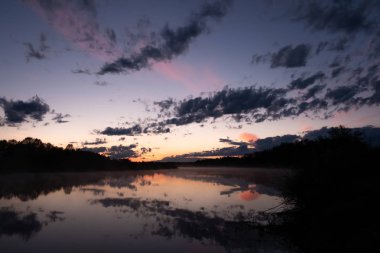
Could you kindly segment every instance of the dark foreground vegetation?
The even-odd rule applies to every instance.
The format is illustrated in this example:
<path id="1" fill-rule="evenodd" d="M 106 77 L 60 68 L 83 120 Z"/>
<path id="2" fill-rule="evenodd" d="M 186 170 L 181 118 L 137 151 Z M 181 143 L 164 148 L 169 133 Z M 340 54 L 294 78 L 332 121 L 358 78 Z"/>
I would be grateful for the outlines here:
<path id="1" fill-rule="evenodd" d="M 361 134 L 343 127 L 337 127 L 330 130 L 328 137 L 311 140 L 304 140 L 293 143 L 283 144 L 270 150 L 258 152 L 239 158 L 235 157 L 201 160 L 193 163 L 198 166 L 222 166 L 273 167 L 290 169 L 290 174 L 283 187 L 284 206 L 288 207 L 283 211 L 272 214 L 264 213 L 263 217 L 271 224 L 263 228 L 269 232 L 278 233 L 297 252 L 379 252 L 380 224 L 380 186 L 378 172 L 380 165 L 380 149 L 371 146 L 363 140 Z"/>
<path id="2" fill-rule="evenodd" d="M 88 151 L 76 150 L 69 145 L 65 149 L 54 146 L 49 143 L 43 143 L 41 140 L 28 137 L 21 141 L 9 140 L 11 141 L 0 140 L 0 173 L 27 172 L 44 172 L 81 171 L 114 170 L 143 169 L 158 169 L 175 168 L 175 164 L 167 163 L 145 162 L 132 162 L 128 159 L 114 160 L 104 156 Z"/>
<path id="3" fill-rule="evenodd" d="M 282 165 L 292 168 L 292 174 L 287 180 L 283 188 L 283 192 L 286 204 L 292 207 L 271 217 L 274 224 L 266 228 L 280 234 L 299 252 L 379 252 L 378 240 L 380 236 L 380 207 L 379 203 L 380 197 L 380 188 L 378 172 L 380 161 L 380 149 L 372 148 L 362 140 L 360 135 L 342 127 L 331 129 L 329 137 L 311 141 L 303 141 L 295 143 L 282 145 L 271 150 L 259 153 L 253 158 L 262 164 Z"/>

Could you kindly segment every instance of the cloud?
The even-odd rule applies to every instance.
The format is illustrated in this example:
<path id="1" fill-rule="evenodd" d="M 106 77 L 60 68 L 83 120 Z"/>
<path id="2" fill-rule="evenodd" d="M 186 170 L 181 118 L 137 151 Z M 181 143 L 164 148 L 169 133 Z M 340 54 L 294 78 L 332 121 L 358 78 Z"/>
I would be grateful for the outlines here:
<path id="1" fill-rule="evenodd" d="M 86 69 L 75 69 L 71 71 L 72 73 L 77 74 L 84 74 L 91 75 L 91 71 L 90 70 L 85 68 Z"/>
<path id="2" fill-rule="evenodd" d="M 130 71 L 138 71 L 148 67 L 151 63 L 156 62 L 169 61 L 185 52 L 189 47 L 193 40 L 202 34 L 207 32 L 208 30 L 207 22 L 211 19 L 218 20 L 225 16 L 232 2 L 228 0 L 219 0 L 211 3 L 209 2 L 204 3 L 198 11 L 193 13 L 184 25 L 175 29 L 172 28 L 167 25 L 160 31 L 158 38 L 144 46 L 137 52 L 133 53 L 127 57 L 121 57 L 114 61 L 103 65 L 98 73 L 101 75 L 109 73 L 118 73 Z"/>
<path id="3" fill-rule="evenodd" d="M 85 147 L 80 150 L 85 151 L 87 151 L 95 153 L 102 153 L 106 152 L 107 148 L 105 147 L 95 147 L 93 148 Z"/>
<path id="4" fill-rule="evenodd" d="M 142 133 L 142 128 L 141 126 L 136 124 L 134 126 L 126 128 L 116 128 L 108 127 L 102 131 L 98 131 L 99 134 L 107 135 L 111 136 L 122 135 L 131 136 L 138 135 Z"/>
<path id="5" fill-rule="evenodd" d="M 69 114 L 55 113 L 53 109 L 53 113 L 56 115 L 51 119 L 57 123 L 65 123 L 70 122 L 64 119 L 68 118 L 72 116 Z"/>
<path id="6" fill-rule="evenodd" d="M 371 19 L 371 12 L 377 9 L 375 5 L 377 1 L 306 1 L 305 3 L 301 4 L 295 16 L 295 20 L 303 20 L 308 26 L 314 30 L 325 30 L 331 32 L 343 32 L 348 34 L 352 34 L 361 31 L 369 31 L 373 27 L 373 22 Z"/>
<path id="7" fill-rule="evenodd" d="M 134 136 L 142 134 L 160 134 L 169 133 L 170 129 L 169 128 L 164 126 L 158 125 L 155 123 L 151 123 L 146 126 L 141 125 L 139 124 L 135 124 L 131 127 L 119 127 L 115 128 L 109 127 L 103 130 L 95 130 L 96 133 L 111 136 L 125 135 L 126 136 Z"/>
<path id="8" fill-rule="evenodd" d="M 105 139 L 97 138 L 96 137 L 95 141 L 88 141 L 82 142 L 82 145 L 95 145 L 106 144 L 107 142 L 108 141 L 104 138 Z"/>
<path id="9" fill-rule="evenodd" d="M 221 138 L 220 137 L 219 142 L 226 143 L 230 145 L 239 146 L 243 145 L 247 145 L 250 143 L 244 142 L 234 141 L 228 138 Z"/>
<path id="10" fill-rule="evenodd" d="M 280 49 L 277 53 L 273 53 L 271 57 L 271 68 L 284 67 L 289 68 L 302 67 L 306 65 L 306 62 L 308 57 L 311 50 L 311 46 L 307 44 L 301 44 L 294 47 L 291 45 L 286 46 Z"/>
<path id="11" fill-rule="evenodd" d="M 300 136 L 296 135 L 282 135 L 284 136 L 266 137 L 268 138 L 259 139 L 254 142 L 255 150 L 256 151 L 261 151 L 273 148 L 274 147 L 278 146 L 284 143 L 289 143 L 294 142 L 301 139 Z"/>
<path id="12" fill-rule="evenodd" d="M 258 138 L 259 140 L 258 136 L 257 136 L 253 134 L 244 132 L 245 133 L 240 134 L 239 138 L 242 140 L 246 142 L 253 142 L 257 140 Z"/>
<path id="13" fill-rule="evenodd" d="M 64 1 L 56 0 L 24 0 L 36 13 L 49 22 L 49 24 L 64 36 L 68 40 L 87 53 L 103 60 L 112 60 L 122 53 L 116 44 L 116 36 L 113 30 L 106 28 L 103 31 L 97 21 L 97 12 L 95 0 L 68 0 Z"/>
<path id="14" fill-rule="evenodd" d="M 203 123 L 208 120 L 228 117 L 237 122 L 244 121 L 258 123 L 270 120 L 276 120 L 303 115 L 310 117 L 328 118 L 333 116 L 335 112 L 352 110 L 365 106 L 378 106 L 380 102 L 380 77 L 377 64 L 373 64 L 352 72 L 350 76 L 346 75 L 339 84 L 331 83 L 331 79 L 322 71 L 305 77 L 305 75 L 295 79 L 283 88 L 253 86 L 238 88 L 225 87 L 224 89 L 211 93 L 206 96 L 191 97 L 181 100 L 169 99 L 153 102 L 157 116 L 141 120 L 137 123 L 132 123 L 132 127 L 122 128 L 115 128 L 109 127 L 97 133 L 108 135 L 123 135 L 158 134 L 170 132 L 173 126 L 181 126 L 196 123 Z"/>
<path id="15" fill-rule="evenodd" d="M 138 146 L 134 144 L 132 144 L 128 146 L 118 145 L 120 146 L 111 146 L 110 148 L 106 149 L 108 150 L 104 153 L 112 159 L 120 159 L 135 158 L 140 156 L 141 155 L 134 150 L 132 150 Z"/>
<path id="16" fill-rule="evenodd" d="M 259 123 L 264 121 L 275 120 L 303 115 L 310 117 L 320 117 L 325 118 L 332 117 L 334 112 L 351 110 L 364 106 L 377 106 L 380 102 L 380 82 L 376 64 L 344 80 L 345 85 L 333 86 L 326 84 L 327 75 L 322 72 L 318 72 L 308 77 L 300 77 L 290 82 L 285 88 L 261 87 L 253 86 L 241 88 L 232 88 L 226 87 L 207 96 L 191 97 L 181 100 L 170 99 L 153 102 L 158 112 L 155 118 L 148 118 L 137 123 L 132 123 L 132 127 L 122 128 L 116 128 L 108 127 L 103 130 L 98 130 L 98 134 L 111 135 L 127 135 L 154 134 L 169 133 L 172 126 L 181 126 L 196 123 L 202 123 L 209 119 L 217 119 L 223 117 L 228 117 L 237 122 L 243 121 Z"/>
<path id="17" fill-rule="evenodd" d="M 194 152 L 181 155 L 166 157 L 162 159 L 162 161 L 169 162 L 193 161 L 204 158 L 216 157 L 233 156 L 240 156 L 251 153 L 255 150 L 252 148 L 250 148 L 246 145 L 239 145 L 241 146 L 228 147 L 215 149 L 206 151 L 198 152 Z"/>
<path id="18" fill-rule="evenodd" d="M 140 148 L 141 152 L 141 155 L 148 153 L 149 153 L 153 150 L 150 148 L 142 147 Z"/>
<path id="19" fill-rule="evenodd" d="M 303 95 L 302 99 L 306 101 L 320 93 L 326 88 L 326 85 L 322 85 L 324 84 L 320 85 L 316 85 L 308 89 L 304 95 Z"/>
<path id="20" fill-rule="evenodd" d="M 45 34 L 43 33 L 41 33 L 39 39 L 38 46 L 34 46 L 32 43 L 28 42 L 24 43 L 27 49 L 27 51 L 25 55 L 28 62 L 32 59 L 41 60 L 46 58 L 46 53 L 49 49 L 50 48 L 46 43 L 47 39 Z"/>
<path id="21" fill-rule="evenodd" d="M 322 79 L 326 76 L 325 75 L 323 72 L 319 72 L 306 78 L 303 78 L 301 77 L 294 80 L 288 85 L 289 89 L 297 89 L 302 90 L 308 87 L 313 84 L 318 80 L 324 80 Z"/>
<path id="22" fill-rule="evenodd" d="M 137 158 L 151 152 L 152 148 L 142 147 L 138 150 L 138 145 L 136 144 L 131 144 L 129 145 L 122 145 L 107 147 L 102 146 L 100 147 L 92 147 L 94 148 L 86 147 L 85 147 L 80 150 L 87 151 L 88 151 L 101 154 L 109 157 L 112 159 L 120 159 Z M 107 140 L 98 138 L 93 142 L 85 142 L 81 144 L 83 145 L 94 145 L 105 144 Z"/>
<path id="23" fill-rule="evenodd" d="M 49 112 L 50 108 L 48 104 L 47 104 L 41 99 L 37 96 L 35 96 L 27 101 L 17 100 L 15 101 L 4 98 L 6 97 L 0 98 L 0 106 L 4 110 L 5 118 L 5 124 L 9 126 L 13 126 L 21 123 L 28 122 L 29 118 L 35 121 L 42 121 L 45 115 Z"/>

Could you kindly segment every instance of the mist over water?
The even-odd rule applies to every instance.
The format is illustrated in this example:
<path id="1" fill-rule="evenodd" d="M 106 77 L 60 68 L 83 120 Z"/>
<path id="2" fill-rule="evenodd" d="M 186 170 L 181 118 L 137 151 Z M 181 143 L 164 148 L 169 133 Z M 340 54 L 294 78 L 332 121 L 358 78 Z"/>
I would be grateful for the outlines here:
<path id="1" fill-rule="evenodd" d="M 0 176 L 0 243 L 2 252 L 154 252 L 287 252 L 273 235 L 267 235 L 253 226 L 252 221 L 257 212 L 261 212 L 277 206 L 283 202 L 279 188 L 287 170 L 268 170 L 241 168 L 205 168 L 189 167 L 176 170 L 169 170 L 137 172 L 115 172 L 43 174 L 16 174 Z"/>

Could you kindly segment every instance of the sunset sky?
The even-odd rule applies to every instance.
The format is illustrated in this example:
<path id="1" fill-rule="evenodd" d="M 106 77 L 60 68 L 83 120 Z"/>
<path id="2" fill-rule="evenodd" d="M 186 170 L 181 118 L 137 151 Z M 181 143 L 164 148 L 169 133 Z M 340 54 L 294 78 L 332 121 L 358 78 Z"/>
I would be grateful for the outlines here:
<path id="1" fill-rule="evenodd" d="M 0 2 L 0 139 L 22 139 L 29 136 L 63 147 L 71 143 L 76 147 L 103 153 L 115 158 L 130 158 L 140 160 L 180 159 L 244 154 L 258 148 L 261 140 L 272 141 L 293 140 L 309 131 L 340 125 L 355 128 L 367 126 L 380 127 L 380 28 L 379 23 L 380 3 L 376 1 L 311 1 L 191 0 L 127 0 L 5 0 Z"/>

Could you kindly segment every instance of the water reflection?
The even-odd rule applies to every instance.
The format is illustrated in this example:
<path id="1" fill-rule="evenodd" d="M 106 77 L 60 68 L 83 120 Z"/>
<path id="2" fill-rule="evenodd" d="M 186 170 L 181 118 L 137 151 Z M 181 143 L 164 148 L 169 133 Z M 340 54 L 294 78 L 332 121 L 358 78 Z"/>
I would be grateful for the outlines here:
<path id="1" fill-rule="evenodd" d="M 244 169 L 215 168 L 182 168 L 178 170 L 135 172 L 42 174 L 0 175 L 0 246 L 8 252 L 36 251 L 45 252 L 52 250 L 56 252 L 122 252 L 126 250 L 136 252 L 150 252 L 158 247 L 164 252 L 192 251 L 203 252 L 264 252 L 285 251 L 277 239 L 258 230 L 252 221 L 258 212 L 277 206 L 281 201 L 277 187 L 284 175 L 284 171 L 275 171 Z M 46 245 L 46 241 L 63 242 L 61 248 Z M 19 239 L 27 243 L 22 244 L 18 243 Z"/>
<path id="2" fill-rule="evenodd" d="M 27 240 L 34 234 L 38 232 L 42 229 L 43 224 L 38 220 L 35 213 L 22 214 L 14 211 L 14 210 L 6 208 L 2 208 L 0 211 L 0 237 L 4 235 L 8 236 L 17 235 L 23 239 Z"/>

